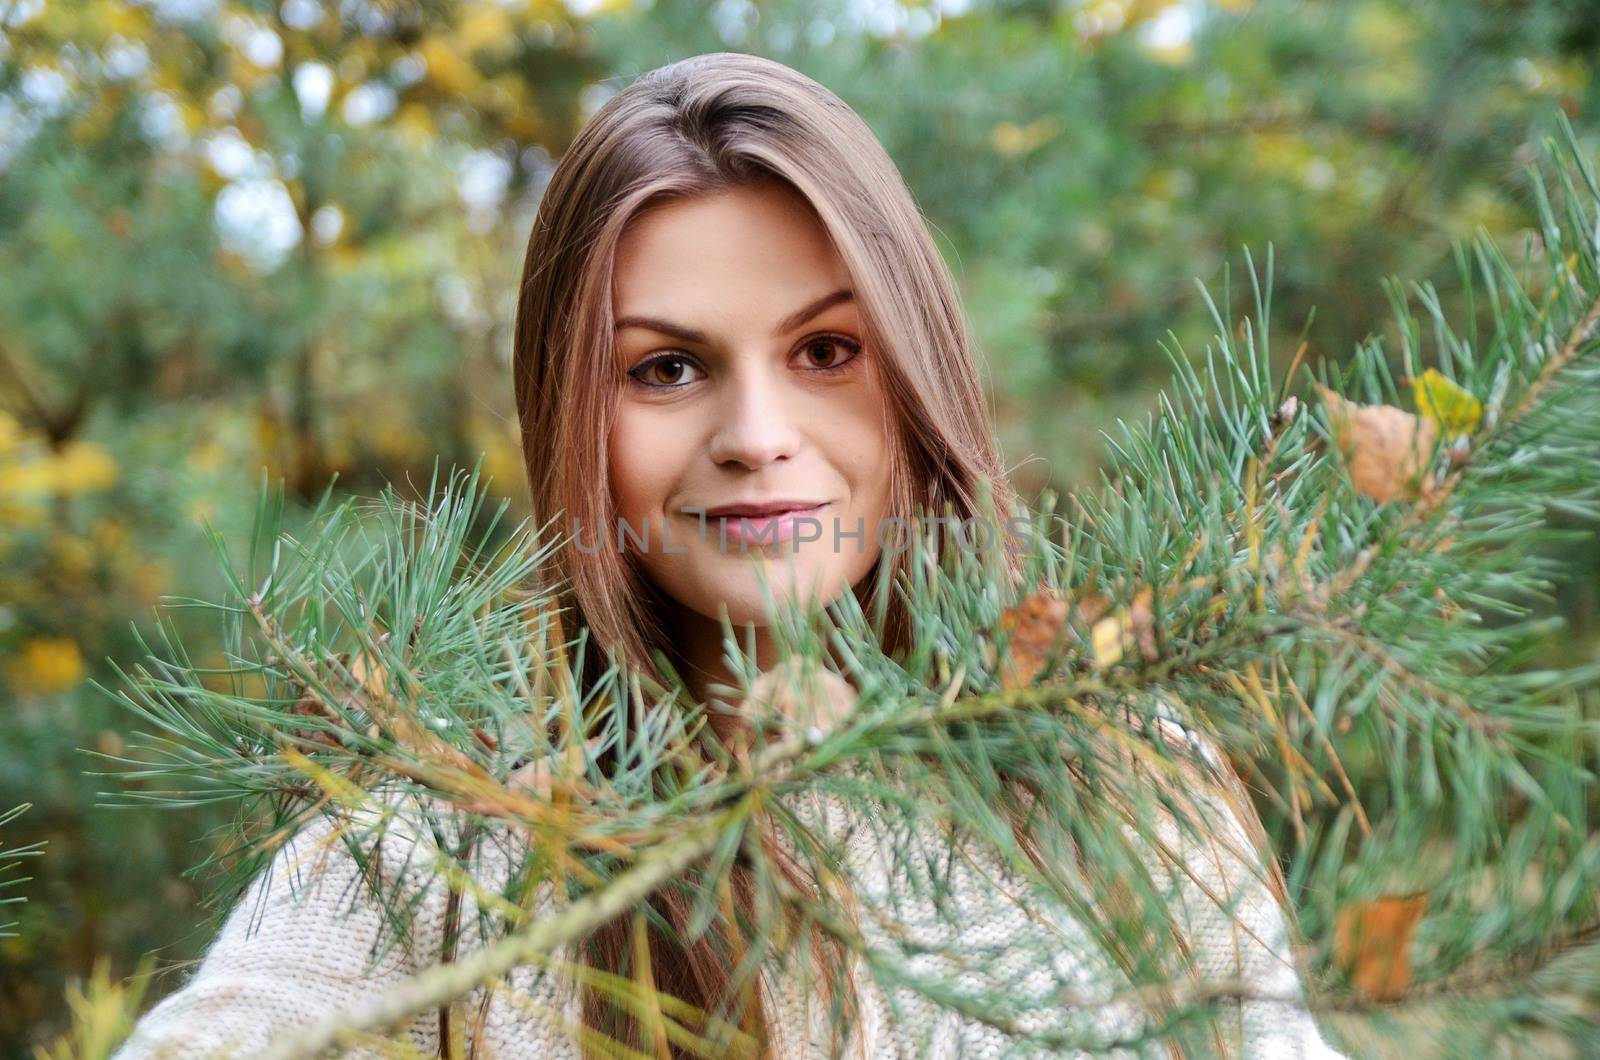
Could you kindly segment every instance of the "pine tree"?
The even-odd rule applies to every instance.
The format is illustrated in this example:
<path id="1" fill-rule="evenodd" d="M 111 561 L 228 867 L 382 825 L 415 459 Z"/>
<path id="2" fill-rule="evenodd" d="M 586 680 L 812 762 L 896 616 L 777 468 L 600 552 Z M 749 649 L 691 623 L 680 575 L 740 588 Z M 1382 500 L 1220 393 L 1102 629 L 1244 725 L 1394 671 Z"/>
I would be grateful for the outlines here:
<path id="1" fill-rule="evenodd" d="M 595 646 L 552 622 L 551 597 L 527 587 L 555 542 L 549 523 L 502 532 L 503 509 L 485 517 L 479 472 L 435 478 L 425 503 L 322 499 L 303 533 L 285 530 L 282 493 L 264 489 L 243 565 L 212 535 L 233 593 L 214 608 L 227 636 L 227 667 L 197 666 L 169 631 L 112 693 L 150 730 L 115 762 L 122 777 L 165 780 L 172 805 L 236 801 L 247 844 L 209 859 L 229 897 L 260 871 L 282 838 L 319 814 L 349 819 L 351 851 L 369 857 L 399 795 L 421 795 L 417 825 L 451 841 L 511 828 L 540 855 L 499 895 L 478 893 L 493 941 L 334 1024 L 290 1029 L 277 1056 L 311 1056 L 343 1034 L 380 1031 L 528 961 L 550 965 L 563 947 L 665 888 L 691 901 L 697 931 L 726 916 L 724 881 L 742 858 L 756 885 L 741 976 L 793 945 L 795 922 L 864 960 L 874 976 L 1001 1027 L 1015 1025 L 1008 983 L 975 990 L 919 971 L 911 953 L 869 945 L 847 914 L 849 884 L 829 873 L 830 843 L 784 807 L 805 792 L 868 808 L 888 828 L 934 818 L 979 841 L 1070 908 L 1124 984 L 1107 1004 L 1134 999 L 1152 1014 L 1146 1040 L 1110 1044 L 1087 1029 L 1038 1038 L 1054 1049 L 1199 1043 L 1233 984 L 1176 982 L 1168 913 L 1148 856 L 1161 820 L 1205 828 L 1181 731 L 1199 732 L 1245 779 L 1261 811 L 1303 937 L 1311 1007 L 1354 1043 L 1434 1019 L 1455 1056 L 1528 1034 L 1592 1043 L 1596 1025 L 1577 969 L 1597 928 L 1593 705 L 1596 664 L 1539 667 L 1537 651 L 1559 623 L 1537 612 L 1561 573 L 1549 556 L 1553 512 L 1599 515 L 1600 419 L 1593 415 L 1600 315 L 1600 186 L 1566 123 L 1532 178 L 1543 226 L 1517 266 L 1484 234 L 1456 250 L 1470 315 L 1449 321 L 1431 287 L 1390 285 L 1401 348 L 1365 342 L 1344 369 L 1308 365 L 1303 341 L 1286 375 L 1273 371 L 1272 266 L 1247 261 L 1254 314 L 1236 322 L 1208 296 L 1217 337 L 1198 359 L 1171 345 L 1175 384 L 1146 423 L 1120 427 L 1102 488 L 1027 512 L 1022 594 L 999 576 L 995 551 L 911 538 L 912 650 L 892 658 L 879 647 L 882 620 L 847 597 L 826 609 L 775 611 L 783 651 L 814 673 L 831 647 L 860 696 L 842 720 L 757 712 L 749 754 L 731 755 L 708 737 L 704 707 L 610 662 L 598 683 L 580 679 Z M 651 995 L 647 970 L 599 984 L 683 1041 L 713 1039 L 722 1024 Z M 769 827 L 820 884 L 815 893 L 792 886 L 758 831 Z M 568 898 L 554 915 L 528 918 L 522 901 L 545 872 Z M 475 886 L 463 843 L 444 841 L 437 866 L 462 893 Z M 753 700 L 754 662 L 728 629 L 727 657 Z M 407 930 L 405 895 L 380 893 L 397 939 Z M 547 763 L 536 792 L 524 784 L 527 763 Z M 1028 858 L 1018 821 L 1045 857 Z"/>

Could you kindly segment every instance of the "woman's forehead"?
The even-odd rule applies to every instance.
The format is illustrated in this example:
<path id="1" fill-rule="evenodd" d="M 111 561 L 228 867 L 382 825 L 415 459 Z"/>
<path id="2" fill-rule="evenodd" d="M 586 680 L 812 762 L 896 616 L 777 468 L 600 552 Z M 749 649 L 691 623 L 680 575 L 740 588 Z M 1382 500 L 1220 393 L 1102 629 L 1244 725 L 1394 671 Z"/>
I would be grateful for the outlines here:
<path id="1" fill-rule="evenodd" d="M 693 308 L 727 307 L 731 298 L 761 308 L 773 299 L 779 316 L 792 313 L 797 289 L 815 297 L 850 287 L 850 276 L 824 226 L 798 193 L 774 187 L 746 188 L 660 205 L 636 218 L 624 231 L 618 246 L 613 277 L 613 307 L 618 317 L 629 314 L 672 319 Z"/>

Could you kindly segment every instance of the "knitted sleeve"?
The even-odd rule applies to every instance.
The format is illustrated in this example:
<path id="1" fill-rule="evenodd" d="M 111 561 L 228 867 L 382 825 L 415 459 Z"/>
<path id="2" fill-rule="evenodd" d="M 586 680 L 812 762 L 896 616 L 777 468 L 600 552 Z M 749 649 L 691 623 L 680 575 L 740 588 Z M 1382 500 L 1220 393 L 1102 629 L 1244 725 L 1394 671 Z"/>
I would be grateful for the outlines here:
<path id="1" fill-rule="evenodd" d="M 1187 939 L 1197 982 L 1214 988 L 1237 984 L 1236 996 L 1224 1002 L 1220 1031 L 1230 1042 L 1230 1055 L 1334 1060 L 1342 1055 L 1327 1045 L 1307 1008 L 1291 948 L 1290 923 L 1279 881 L 1266 869 L 1264 837 L 1253 835 L 1245 820 L 1256 820 L 1242 785 L 1201 734 L 1165 721 L 1165 732 L 1188 744 L 1200 768 L 1185 771 L 1191 781 L 1183 791 L 1184 816 L 1192 827 L 1181 827 L 1170 814 L 1163 814 L 1154 826 L 1155 849 L 1149 860 L 1155 882 L 1169 890 L 1182 936 Z"/>
<path id="2" fill-rule="evenodd" d="M 412 953 L 436 936 L 445 898 L 438 888 L 427 890 L 416 910 L 411 944 L 379 945 L 397 937 L 383 922 L 383 912 L 332 817 L 322 817 L 292 835 L 230 913 L 193 976 L 142 1018 L 112 1060 L 138 1060 L 242 1057 L 256 1054 L 274 1037 L 384 993 L 391 984 L 414 973 L 418 964 Z M 419 886 L 429 878 L 418 847 L 400 828 L 387 831 L 368 867 L 382 866 L 382 886 Z M 414 1044 L 426 1050 L 436 1049 L 437 1030 L 428 1019 L 419 1016 L 407 1030 Z M 359 1057 L 393 1055 L 356 1046 L 346 1055 Z"/>

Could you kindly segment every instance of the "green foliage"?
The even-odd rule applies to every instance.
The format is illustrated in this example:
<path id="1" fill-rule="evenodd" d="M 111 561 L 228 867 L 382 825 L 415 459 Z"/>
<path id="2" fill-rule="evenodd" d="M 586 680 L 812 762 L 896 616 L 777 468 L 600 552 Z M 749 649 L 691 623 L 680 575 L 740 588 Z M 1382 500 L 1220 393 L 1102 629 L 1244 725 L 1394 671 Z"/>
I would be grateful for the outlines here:
<path id="1" fill-rule="evenodd" d="M 439 870 L 470 881 L 474 863 L 455 842 L 475 830 L 514 826 L 538 854 L 507 884 L 480 953 L 427 971 L 368 1008 L 286 1036 L 277 1055 L 309 1055 L 350 1029 L 376 1031 L 527 961 L 542 960 L 662 887 L 682 890 L 700 927 L 719 921 L 718 884 L 742 855 L 756 880 L 750 961 L 785 959 L 785 910 L 863 958 L 872 975 L 1049 1049 L 1177 1046 L 1201 1052 L 1229 984 L 1203 981 L 1177 991 L 1169 903 L 1149 860 L 1164 813 L 1186 828 L 1216 828 L 1183 769 L 1194 752 L 1168 723 L 1179 720 L 1238 765 L 1260 796 L 1315 971 L 1310 1002 L 1356 1041 L 1406 1008 L 1445 998 L 1475 1019 L 1455 1023 L 1453 1048 L 1479 1054 L 1539 1032 L 1592 1041 L 1594 1010 L 1547 1003 L 1552 963 L 1600 927 L 1596 902 L 1594 665 L 1546 669 L 1526 665 L 1548 624 L 1528 612 L 1556 571 L 1539 557 L 1552 503 L 1588 511 L 1599 491 L 1600 421 L 1589 415 L 1600 353 L 1600 186 L 1568 125 L 1537 178 L 1542 241 L 1519 266 L 1480 237 L 1459 258 L 1492 329 L 1453 323 L 1427 284 L 1416 286 L 1438 355 L 1426 356 L 1407 300 L 1396 297 L 1401 362 L 1437 398 L 1448 391 L 1483 405 L 1476 424 L 1428 450 L 1415 492 L 1379 500 L 1352 470 L 1358 460 L 1394 455 L 1339 417 L 1338 396 L 1296 398 L 1270 363 L 1272 272 L 1249 269 L 1255 312 L 1237 323 L 1208 298 L 1218 333 L 1198 363 L 1171 347 L 1176 383 L 1153 417 L 1113 438 L 1104 487 L 1075 494 L 1059 538 L 1048 506 L 1032 515 L 1022 592 L 998 576 L 993 553 L 912 539 L 910 651 L 886 655 L 877 624 L 848 594 L 826 609 L 775 608 L 783 653 L 845 675 L 860 695 L 836 724 L 756 712 L 757 741 L 747 768 L 706 739 L 702 706 L 611 665 L 594 687 L 575 680 L 571 660 L 587 639 L 550 640 L 549 598 L 523 588 L 553 540 L 525 522 L 499 547 L 478 544 L 480 475 L 431 483 L 428 504 L 320 504 L 305 533 L 282 532 L 282 496 L 263 495 L 245 569 L 229 571 L 230 596 L 212 607 L 227 627 L 227 668 L 197 668 L 173 638 L 118 689 L 156 738 L 135 746 L 136 777 L 185 780 L 179 799 L 242 798 L 249 812 L 270 805 L 269 837 L 319 811 L 345 817 L 415 795 L 422 824 L 446 841 Z M 873 901 L 830 875 L 835 842 L 787 801 L 816 793 L 881 821 L 896 862 L 925 864 L 914 826 L 934 821 L 983 846 L 1083 925 L 1088 959 L 1122 986 L 1063 1008 L 1083 1014 L 1141 998 L 1150 1019 L 1130 1041 L 1069 1020 L 1023 1031 L 1017 983 L 971 988 L 852 927 L 851 904 Z M 1380 957 L 1340 928 L 1404 894 L 1425 910 L 1401 972 L 1373 970 Z M 1405 399 L 1376 340 L 1343 370 L 1317 365 L 1330 394 L 1391 405 Z M 790 887 L 756 834 L 773 827 L 822 886 L 815 895 Z M 514 898 L 549 874 L 577 900 L 553 915 L 524 919 Z M 554 800 L 519 798 L 510 775 L 525 755 L 554 762 Z M 755 665 L 731 634 L 723 646 L 749 700 Z M 407 902 L 381 894 L 397 935 L 406 929 Z M 1012 824 L 1022 819 L 1046 857 L 1028 858 Z M 1025 624 L 1043 600 L 1048 636 Z M 379 832 L 407 818 L 383 812 Z"/>
<path id="2" fill-rule="evenodd" d="M 263 465 L 290 484 L 285 523 L 295 530 L 332 475 L 358 496 L 485 454 L 494 492 L 524 505 L 505 363 L 520 245 L 548 169 L 603 91 L 646 68 L 693 52 L 732 47 L 774 56 L 820 79 L 863 113 L 903 171 L 961 280 L 968 315 L 984 346 L 1001 434 L 1024 492 L 1079 490 L 1101 471 L 1100 429 L 1151 407 L 1169 369 L 1158 348 L 1199 349 L 1215 322 L 1189 280 L 1216 281 L 1230 246 L 1280 246 L 1262 333 L 1303 334 L 1316 355 L 1361 350 L 1360 398 L 1373 401 L 1438 354 L 1437 314 L 1477 356 L 1501 325 L 1467 274 L 1545 242 L 1538 201 L 1521 175 L 1558 108 L 1594 154 L 1594 21 L 1582 3 L 1233 2 L 1199 6 L 1188 44 L 1155 46 L 1166 4 L 978 4 L 956 17 L 916 4 L 866 20 L 863 6 L 781 0 L 716 8 L 670 0 L 578 18 L 562 5 L 390 4 L 363 23 L 357 5 L 318 5 L 314 24 L 289 24 L 281 5 L 230 1 L 197 8 L 107 0 L 0 4 L 0 614 L 0 805 L 35 804 L 10 826 L 25 841 L 48 838 L 50 855 L 35 861 L 17 937 L 0 941 L 0 1041 L 19 1049 L 64 1025 L 63 985 L 106 953 L 126 972 L 140 953 L 193 956 L 206 941 L 197 903 L 239 877 L 179 877 L 224 835 L 226 805 L 99 808 L 80 747 L 121 756 L 126 718 L 95 689 L 142 650 L 132 629 L 164 594 L 215 600 L 228 586 L 194 556 L 198 518 L 236 542 L 249 536 L 256 474 Z M 1475 628 L 1461 650 L 1499 653 L 1506 676 L 1593 660 L 1596 570 L 1591 503 L 1560 498 L 1480 514 L 1517 536 L 1537 514 L 1552 531 L 1537 550 L 1436 587 L 1531 609 Z M 1266 806 L 1277 838 L 1307 852 L 1292 871 L 1309 931 L 1322 939 L 1334 906 L 1313 899 L 1351 822 L 1305 804 L 1331 754 L 1311 748 L 1300 775 L 1259 762 L 1274 789 L 1303 793 Z M 1374 822 L 1395 797 L 1376 714 L 1352 726 L 1336 749 Z M 228 667 L 206 611 L 167 611 L 197 665 Z M 1468 797 L 1445 780 L 1456 747 L 1406 736 L 1443 807 Z M 278 201 L 293 242 L 236 231 L 239 204 Z M 1425 278 L 1434 285 L 1384 326 L 1389 275 Z M 326 107 L 301 106 L 297 69 L 331 74 Z M 1228 320 L 1255 310 L 1250 285 L 1222 286 L 1216 311 Z M 1284 373 L 1298 344 L 1262 343 L 1263 364 Z M 1422 945 L 1461 946 L 1430 914 L 1419 927 Z M 1445 663 L 1415 645 L 1403 658 L 1428 672 Z M 1484 243 L 1452 256 L 1449 240 L 1482 229 Z M 1560 465 L 1560 449 L 1532 458 L 1524 473 Z M 1573 620 L 1558 634 L 1532 621 L 1556 613 Z M 1425 848 L 1450 866 L 1462 855 L 1444 843 Z M 1326 718 L 1340 697 L 1308 704 Z M 1351 691 L 1382 703 L 1369 681 Z M 492 193 L 464 201 L 463 183 Z"/>

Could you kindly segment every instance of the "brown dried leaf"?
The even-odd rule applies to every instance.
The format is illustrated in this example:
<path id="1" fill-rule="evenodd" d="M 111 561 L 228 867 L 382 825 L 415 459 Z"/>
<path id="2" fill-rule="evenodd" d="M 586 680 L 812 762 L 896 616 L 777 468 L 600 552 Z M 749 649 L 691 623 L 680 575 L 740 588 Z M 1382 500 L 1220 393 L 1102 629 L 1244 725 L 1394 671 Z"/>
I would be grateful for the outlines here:
<path id="1" fill-rule="evenodd" d="M 1318 386 L 1319 392 L 1329 411 L 1329 422 L 1357 490 L 1383 504 L 1396 499 L 1414 500 L 1432 491 L 1423 475 L 1438 438 L 1438 425 L 1433 421 L 1389 405 L 1365 405 L 1349 401 L 1326 387 Z"/>
<path id="2" fill-rule="evenodd" d="M 334 674 L 342 681 L 340 670 L 346 671 L 356 680 L 356 687 L 339 695 L 339 706 L 346 710 L 359 709 L 371 714 L 370 702 L 385 698 L 387 686 L 386 672 L 364 652 L 357 656 L 346 653 L 331 658 L 337 665 Z M 310 689 L 302 687 L 300 696 L 291 709 L 292 715 L 322 718 L 343 726 L 346 718 Z M 341 736 L 323 729 L 291 728 L 290 734 L 300 739 L 336 748 L 344 746 Z M 387 642 L 388 636 L 387 632 L 378 639 L 380 644 Z"/>
<path id="3" fill-rule="evenodd" d="M 1153 592 L 1147 587 L 1135 595 L 1130 605 L 1112 611 L 1110 599 L 1097 592 L 1088 592 L 1072 604 L 1056 592 L 1041 590 L 1001 613 L 1000 628 L 1009 635 L 1010 656 L 1000 675 L 1002 690 L 1009 691 L 1029 685 L 1037 679 L 1053 651 L 1059 649 L 1071 619 L 1089 631 L 1089 646 L 1094 667 L 1110 666 L 1136 647 L 1147 661 L 1157 657 L 1152 606 Z"/>
<path id="4" fill-rule="evenodd" d="M 1352 904 L 1340 910 L 1335 923 L 1334 956 L 1359 994 L 1368 1000 L 1384 1002 L 1400 1000 L 1411 986 L 1410 946 L 1415 927 L 1425 913 L 1428 899 L 1425 892 L 1401 896 L 1387 896 Z"/>
<path id="5" fill-rule="evenodd" d="M 318 698 L 309 692 L 304 692 L 291 708 L 291 715 L 337 720 L 336 713 Z M 343 743 L 337 736 L 324 729 L 314 728 L 291 727 L 289 731 L 292 736 L 303 741 L 318 743 L 335 748 L 343 747 Z"/>
<path id="6" fill-rule="evenodd" d="M 363 694 L 369 699 L 379 698 L 387 695 L 387 674 L 384 668 L 373 660 L 367 653 L 363 652 L 352 660 L 349 654 L 341 656 L 341 662 L 356 680 Z M 387 641 L 387 633 L 382 639 Z"/>
<path id="7" fill-rule="evenodd" d="M 512 774 L 508 781 L 508 786 L 527 790 L 539 798 L 550 799 L 553 789 L 553 774 L 550 759 L 542 757 L 536 757 Z"/>
<path id="8" fill-rule="evenodd" d="M 1002 690 L 1009 691 L 1031 684 L 1042 670 L 1052 649 L 1058 644 L 1068 617 L 1069 605 L 1064 598 L 1048 590 L 1042 590 L 1029 596 L 1015 606 L 1005 609 L 1000 618 L 1000 628 L 1008 634 L 1010 650 L 1008 664 L 1000 672 Z"/>
<path id="9" fill-rule="evenodd" d="M 1074 611 L 1077 621 L 1084 626 L 1091 626 L 1102 618 L 1111 609 L 1111 602 L 1106 596 L 1097 592 L 1088 592 L 1081 597 L 1074 603 Z"/>

